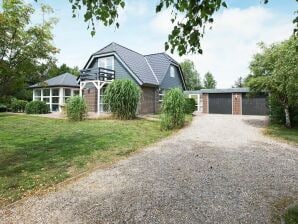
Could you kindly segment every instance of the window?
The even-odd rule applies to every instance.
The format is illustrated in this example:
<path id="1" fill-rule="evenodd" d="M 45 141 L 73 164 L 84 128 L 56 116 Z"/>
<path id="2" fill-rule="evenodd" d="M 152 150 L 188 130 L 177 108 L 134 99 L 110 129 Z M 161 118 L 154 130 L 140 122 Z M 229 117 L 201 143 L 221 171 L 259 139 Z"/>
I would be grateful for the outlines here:
<path id="1" fill-rule="evenodd" d="M 108 69 L 114 70 L 114 57 L 112 56 L 108 57 L 100 58 L 98 60 L 98 67 L 100 67 Z"/>
<path id="2" fill-rule="evenodd" d="M 170 77 L 173 77 L 174 79 L 175 75 L 175 69 L 173 65 L 171 65 L 170 68 Z"/>
<path id="3" fill-rule="evenodd" d="M 74 90 L 73 93 L 74 96 L 80 95 L 78 94 L 80 93 L 79 90 Z"/>
<path id="4" fill-rule="evenodd" d="M 68 89 L 64 88 L 63 91 L 64 89 L 63 99 L 64 103 L 66 103 L 68 99 L 71 95 L 71 89 Z"/>
<path id="5" fill-rule="evenodd" d="M 43 89 L 43 93 L 42 91 L 43 95 L 42 100 L 43 101 L 48 104 L 50 104 L 50 89 Z"/>
<path id="6" fill-rule="evenodd" d="M 34 100 L 36 100 L 40 101 L 41 99 L 41 90 L 40 89 L 36 89 L 35 91 L 34 89 Z"/>

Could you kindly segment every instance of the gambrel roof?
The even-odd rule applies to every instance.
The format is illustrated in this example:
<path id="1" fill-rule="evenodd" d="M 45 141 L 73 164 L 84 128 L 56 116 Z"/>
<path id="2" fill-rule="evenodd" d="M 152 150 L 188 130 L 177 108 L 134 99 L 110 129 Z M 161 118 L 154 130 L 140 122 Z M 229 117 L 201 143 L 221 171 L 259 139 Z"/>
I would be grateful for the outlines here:
<path id="1" fill-rule="evenodd" d="M 141 84 L 153 85 L 156 86 L 160 85 L 168 70 L 170 65 L 172 64 L 178 67 L 180 71 L 182 81 L 184 86 L 183 75 L 180 68 L 179 63 L 175 61 L 175 60 L 165 53 L 160 53 L 147 55 L 143 55 L 139 53 L 118 44 L 113 42 L 100 50 L 92 54 L 85 66 L 84 69 L 86 69 L 88 65 L 94 57 L 111 53 L 113 53 L 117 55 L 141 82 Z"/>

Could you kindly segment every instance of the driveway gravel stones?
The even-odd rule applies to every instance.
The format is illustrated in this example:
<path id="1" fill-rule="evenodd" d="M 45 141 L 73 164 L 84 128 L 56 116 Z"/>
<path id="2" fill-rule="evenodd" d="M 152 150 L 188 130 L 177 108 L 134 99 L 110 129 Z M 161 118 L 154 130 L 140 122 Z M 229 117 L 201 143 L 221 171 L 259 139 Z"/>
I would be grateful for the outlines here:
<path id="1" fill-rule="evenodd" d="M 43 196 L 34 196 L 8 207 L 0 209 L 0 223 L 138 223 L 272 223 L 272 207 L 274 203 L 285 198 L 298 199 L 298 150 L 297 146 L 280 143 L 262 135 L 262 128 L 266 122 L 266 117 L 250 116 L 210 115 L 197 115 L 191 125 L 168 138 L 145 149 L 140 153 L 133 155 L 129 159 L 121 161 L 109 168 L 95 171 L 84 177 L 56 191 Z"/>

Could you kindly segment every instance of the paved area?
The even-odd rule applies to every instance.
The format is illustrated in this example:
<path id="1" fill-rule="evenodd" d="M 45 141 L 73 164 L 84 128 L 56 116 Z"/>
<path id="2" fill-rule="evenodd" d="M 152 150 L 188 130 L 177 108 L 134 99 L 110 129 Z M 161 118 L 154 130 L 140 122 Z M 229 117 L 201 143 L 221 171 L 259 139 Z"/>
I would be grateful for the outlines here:
<path id="1" fill-rule="evenodd" d="M 196 117 L 191 125 L 165 140 L 148 148 L 126 160 L 121 161 L 110 168 L 96 171 L 59 190 L 40 197 L 32 197 L 11 207 L 0 210 L 0 223 L 147 223 L 271 223 L 272 204 L 286 197 L 298 199 L 298 147 L 277 142 L 262 135 L 261 128 L 267 120 L 263 117 L 220 115 L 201 115 Z"/>

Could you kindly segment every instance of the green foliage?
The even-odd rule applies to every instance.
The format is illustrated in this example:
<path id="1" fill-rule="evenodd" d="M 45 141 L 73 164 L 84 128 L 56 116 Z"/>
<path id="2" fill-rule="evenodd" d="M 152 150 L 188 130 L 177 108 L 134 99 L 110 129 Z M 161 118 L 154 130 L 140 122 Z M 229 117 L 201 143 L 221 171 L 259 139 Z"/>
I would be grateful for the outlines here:
<path id="1" fill-rule="evenodd" d="M 54 59 L 53 58 L 54 54 L 58 52 L 57 48 L 54 47 L 52 43 L 53 37 L 52 32 L 53 26 L 56 21 L 52 18 L 40 24 L 35 23 L 31 23 L 31 17 L 35 14 L 35 10 L 30 4 L 25 4 L 23 0 L 7 0 L 2 1 L 0 13 L 0 96 L 0 100 L 5 100 L 10 96 L 16 96 L 17 93 L 27 87 L 27 83 L 31 83 L 37 77 L 42 76 L 39 71 L 41 64 Z M 43 6 L 42 11 L 46 14 L 50 11 Z"/>
<path id="2" fill-rule="evenodd" d="M 288 40 L 274 44 L 268 47 L 261 43 L 260 45 L 262 52 L 255 55 L 250 65 L 251 74 L 248 81 L 248 86 L 255 92 L 265 91 L 280 104 L 285 112 L 285 123 L 287 127 L 291 127 L 291 119 L 290 108 L 298 106 L 298 55 L 296 50 L 297 42 L 298 40 L 292 37 Z"/>
<path id="3" fill-rule="evenodd" d="M 166 92 L 166 93 L 163 100 L 161 110 L 162 114 L 161 115 L 161 128 L 165 130 L 171 130 L 169 129 L 179 128 L 183 127 L 185 120 L 185 97 L 182 91 L 178 88 L 174 88 Z"/>
<path id="4" fill-rule="evenodd" d="M 63 64 L 59 67 L 54 63 L 50 68 L 47 75 L 48 78 L 54 77 L 65 73 L 69 73 L 76 76 L 79 76 L 80 74 L 79 68 L 77 66 L 73 67 L 74 68 L 68 66 L 65 64 Z"/>
<path id="5" fill-rule="evenodd" d="M 84 120 L 87 116 L 87 106 L 85 101 L 84 98 L 83 98 L 79 96 L 74 96 L 69 98 L 66 104 L 66 111 L 68 119 L 72 120 L 73 121 L 80 121 Z"/>
<path id="6" fill-rule="evenodd" d="M 212 89 L 216 88 L 216 82 L 213 76 L 210 72 L 207 72 L 204 77 L 203 82 L 205 90 L 206 89 Z"/>
<path id="7" fill-rule="evenodd" d="M 13 112 L 17 113 L 18 112 L 24 112 L 27 104 L 28 102 L 24 100 L 20 100 L 15 98 L 12 98 L 10 106 L 12 111 Z"/>
<path id="8" fill-rule="evenodd" d="M 6 112 L 7 110 L 7 106 L 5 104 L 1 104 L 0 102 L 0 112 Z"/>
<path id="9" fill-rule="evenodd" d="M 285 223 L 288 224 L 297 224 L 298 222 L 298 204 L 294 206 L 289 208 L 284 215 Z"/>
<path id="10" fill-rule="evenodd" d="M 277 99 L 271 96 L 270 98 L 269 96 L 269 106 L 270 104 L 269 111 L 269 117 L 271 122 L 277 124 L 285 124 L 286 120 L 285 119 L 285 112 L 283 106 L 279 103 Z M 292 127 L 298 127 L 298 106 L 291 106 L 289 107 L 290 119 Z"/>
<path id="11" fill-rule="evenodd" d="M 139 88 L 133 81 L 129 80 L 114 80 L 107 88 L 105 92 L 105 97 L 104 99 L 108 106 L 109 106 L 110 110 L 116 118 L 123 119 L 133 119 L 136 117 L 136 113 L 138 104 L 140 97 L 140 90 Z"/>
<path id="12" fill-rule="evenodd" d="M 49 113 L 49 107 L 45 102 L 41 101 L 32 101 L 28 103 L 27 104 L 25 108 L 25 112 L 28 114 L 44 114 Z"/>
<path id="13" fill-rule="evenodd" d="M 187 114 L 191 114 L 195 111 L 197 110 L 196 102 L 194 98 L 185 98 L 185 113 Z"/>
<path id="14" fill-rule="evenodd" d="M 185 60 L 180 64 L 184 77 L 187 89 L 190 90 L 198 90 L 202 88 L 200 77 L 199 73 L 198 72 L 195 68 L 193 61 L 189 60 Z"/>

